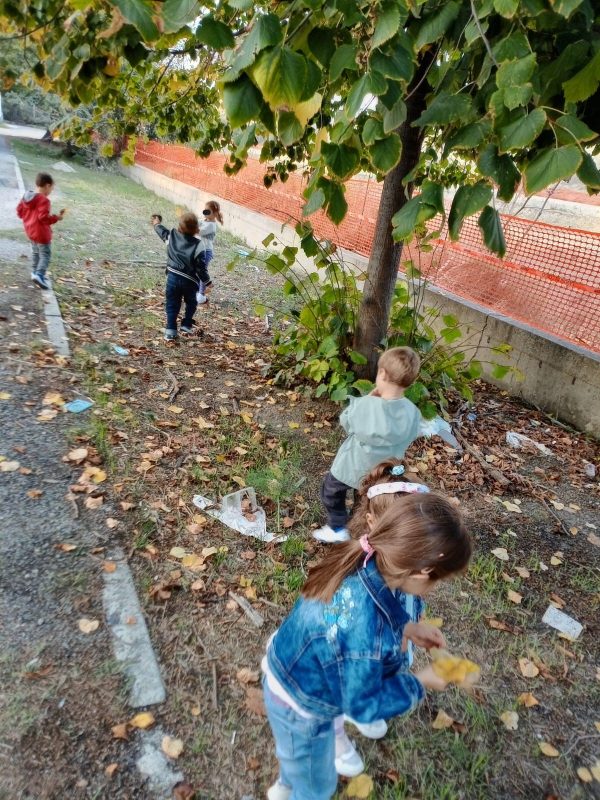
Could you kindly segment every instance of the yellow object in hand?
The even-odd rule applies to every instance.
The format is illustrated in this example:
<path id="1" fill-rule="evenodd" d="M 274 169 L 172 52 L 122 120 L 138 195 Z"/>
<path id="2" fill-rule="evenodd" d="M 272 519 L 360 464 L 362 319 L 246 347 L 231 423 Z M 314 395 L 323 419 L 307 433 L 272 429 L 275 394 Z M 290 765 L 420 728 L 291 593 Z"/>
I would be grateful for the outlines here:
<path id="1" fill-rule="evenodd" d="M 471 686 L 478 680 L 480 673 L 480 667 L 470 660 L 453 655 L 444 649 L 433 648 L 429 651 L 433 659 L 432 668 L 436 675 L 448 683 L 453 683 L 457 685 L 462 685 L 466 684 Z"/>

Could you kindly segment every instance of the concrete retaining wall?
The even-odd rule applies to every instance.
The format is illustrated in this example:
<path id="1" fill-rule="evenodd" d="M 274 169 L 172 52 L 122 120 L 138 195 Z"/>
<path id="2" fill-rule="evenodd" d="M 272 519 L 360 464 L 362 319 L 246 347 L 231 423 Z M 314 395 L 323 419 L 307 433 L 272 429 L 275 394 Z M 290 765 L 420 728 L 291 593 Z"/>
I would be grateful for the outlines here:
<path id="1" fill-rule="evenodd" d="M 600 357 L 580 348 L 563 343 L 513 320 L 491 312 L 487 309 L 468 302 L 457 296 L 429 287 L 425 294 L 425 303 L 440 309 L 443 314 L 452 314 L 460 320 L 462 329 L 471 343 L 480 342 L 478 356 L 483 362 L 490 359 L 489 348 L 505 343 L 512 345 L 511 355 L 498 357 L 499 361 L 517 367 L 524 376 L 522 382 L 510 374 L 500 381 L 492 380 L 488 373 L 487 378 L 530 403 L 590 434 L 600 437 Z M 281 223 L 265 215 L 211 195 L 220 203 L 229 229 L 252 247 L 261 246 L 261 241 L 272 232 L 285 244 L 298 245 L 297 236 L 291 227 L 282 227 Z M 122 169 L 127 176 L 159 195 L 199 213 L 209 198 L 207 192 L 140 166 Z M 359 268 L 366 267 L 367 259 L 346 250 L 343 255 L 345 261 Z"/>

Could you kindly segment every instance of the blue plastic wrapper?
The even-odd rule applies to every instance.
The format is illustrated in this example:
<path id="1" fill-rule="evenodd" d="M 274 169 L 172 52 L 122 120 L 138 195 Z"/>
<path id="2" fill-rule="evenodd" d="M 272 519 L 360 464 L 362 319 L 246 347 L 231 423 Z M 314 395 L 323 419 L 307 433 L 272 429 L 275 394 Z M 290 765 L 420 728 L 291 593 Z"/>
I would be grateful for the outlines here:
<path id="1" fill-rule="evenodd" d="M 120 346 L 116 345 L 113 344 L 112 347 L 113 351 L 118 355 L 123 356 L 128 356 L 129 354 L 129 350 Z"/>
<path id="2" fill-rule="evenodd" d="M 92 401 L 80 399 L 76 399 L 64 405 L 64 409 L 72 413 L 80 413 L 92 407 L 93 403 Z"/>

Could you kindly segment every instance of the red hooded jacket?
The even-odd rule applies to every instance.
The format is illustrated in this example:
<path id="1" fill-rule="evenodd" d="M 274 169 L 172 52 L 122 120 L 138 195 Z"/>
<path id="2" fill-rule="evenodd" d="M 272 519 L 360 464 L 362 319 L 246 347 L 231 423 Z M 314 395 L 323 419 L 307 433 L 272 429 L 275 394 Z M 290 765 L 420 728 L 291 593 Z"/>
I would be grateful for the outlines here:
<path id="1" fill-rule="evenodd" d="M 18 215 L 23 221 L 25 231 L 30 240 L 38 244 L 50 244 L 52 237 L 52 231 L 51 226 L 61 219 L 58 215 L 50 214 L 50 202 L 47 196 L 37 192 L 27 191 L 19 203 L 16 210 Z"/>

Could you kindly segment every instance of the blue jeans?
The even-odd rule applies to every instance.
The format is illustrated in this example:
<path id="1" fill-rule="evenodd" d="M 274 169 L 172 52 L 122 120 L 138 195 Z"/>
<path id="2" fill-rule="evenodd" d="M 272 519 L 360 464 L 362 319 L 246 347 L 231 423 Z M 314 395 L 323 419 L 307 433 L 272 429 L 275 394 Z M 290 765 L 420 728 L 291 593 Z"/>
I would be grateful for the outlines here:
<path id="1" fill-rule="evenodd" d="M 198 289 L 197 284 L 193 281 L 176 274 L 169 272 L 167 276 L 166 289 L 166 312 L 167 320 L 166 329 L 172 331 L 177 332 L 177 320 L 181 308 L 182 300 L 185 304 L 185 315 L 182 321 L 183 326 L 191 327 L 197 306 L 196 293 Z"/>
<path id="2" fill-rule="evenodd" d="M 42 244 L 31 241 L 32 249 L 32 272 L 44 276 L 48 267 L 51 254 L 51 244 Z"/>
<path id="3" fill-rule="evenodd" d="M 206 250 L 204 254 L 205 264 L 207 269 L 209 264 L 212 260 L 214 254 L 212 250 Z M 206 284 L 201 281 L 199 287 L 199 291 L 202 295 L 205 293 Z"/>
<path id="4" fill-rule="evenodd" d="M 326 720 L 302 717 L 273 694 L 263 679 L 264 698 L 267 715 L 275 741 L 276 753 L 280 768 L 280 782 L 292 790 L 289 800 L 330 800 L 336 792 L 337 784 L 337 774 L 335 768 L 335 737 L 333 720 Z"/>

